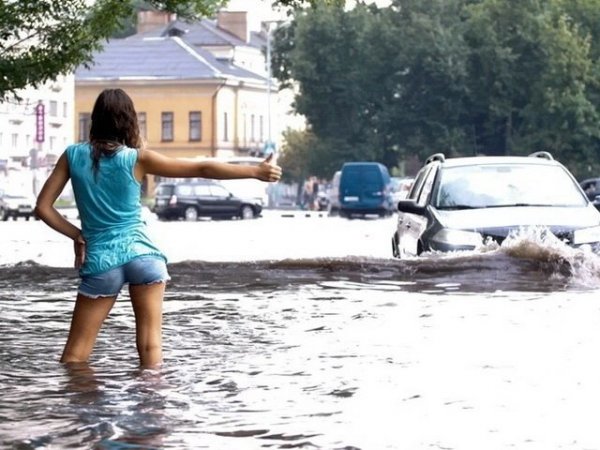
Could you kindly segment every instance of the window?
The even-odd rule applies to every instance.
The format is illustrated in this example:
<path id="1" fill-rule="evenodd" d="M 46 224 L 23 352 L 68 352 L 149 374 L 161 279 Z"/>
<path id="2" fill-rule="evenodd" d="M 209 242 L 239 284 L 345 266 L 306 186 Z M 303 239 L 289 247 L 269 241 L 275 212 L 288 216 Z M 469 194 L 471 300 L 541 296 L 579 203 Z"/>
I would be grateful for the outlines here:
<path id="1" fill-rule="evenodd" d="M 18 147 L 18 135 L 17 133 L 13 133 L 11 136 L 12 142 L 12 148 L 15 149 Z"/>
<path id="2" fill-rule="evenodd" d="M 162 141 L 173 141 L 174 138 L 173 133 L 173 118 L 174 114 L 171 112 L 163 112 L 161 115 L 161 121 L 162 125 L 161 132 L 161 137 Z"/>
<path id="3" fill-rule="evenodd" d="M 224 141 L 228 141 L 229 140 L 228 131 L 228 114 L 226 111 L 224 114 L 224 127 L 223 132 L 224 130 L 223 139 Z"/>
<path id="4" fill-rule="evenodd" d="M 243 117 L 243 142 L 244 146 L 247 146 L 247 114 L 244 114 Z"/>
<path id="5" fill-rule="evenodd" d="M 264 141 L 264 118 L 262 114 L 259 118 L 259 141 L 262 142 Z"/>
<path id="6" fill-rule="evenodd" d="M 250 141 L 253 142 L 255 141 L 255 115 L 253 114 L 251 115 L 250 132 Z"/>
<path id="7" fill-rule="evenodd" d="M 63 117 L 66 118 L 67 118 L 68 114 L 68 104 L 67 102 L 63 102 Z"/>
<path id="8" fill-rule="evenodd" d="M 54 151 L 56 147 L 56 138 L 55 136 L 51 136 L 49 140 L 49 146 L 51 151 Z"/>
<path id="9" fill-rule="evenodd" d="M 197 196 L 210 196 L 211 194 L 208 184 L 199 184 L 194 187 L 194 194 Z"/>
<path id="10" fill-rule="evenodd" d="M 210 187 L 210 191 L 212 195 L 212 196 L 224 198 L 229 197 L 229 191 L 226 190 L 223 186 L 217 185 L 211 185 Z"/>
<path id="11" fill-rule="evenodd" d="M 147 124 L 146 113 L 144 112 L 139 112 L 138 114 L 137 112 L 138 125 L 140 136 L 143 140 L 147 139 Z"/>
<path id="12" fill-rule="evenodd" d="M 202 137 L 201 128 L 202 123 L 201 120 L 201 111 L 190 111 L 189 114 L 189 141 L 201 141 Z"/>
<path id="13" fill-rule="evenodd" d="M 53 100 L 52 99 L 49 103 L 49 115 L 52 117 L 57 117 L 58 115 L 58 105 L 57 101 Z"/>
<path id="14" fill-rule="evenodd" d="M 78 136 L 80 142 L 88 140 L 91 121 L 91 113 L 79 113 L 79 125 Z"/>

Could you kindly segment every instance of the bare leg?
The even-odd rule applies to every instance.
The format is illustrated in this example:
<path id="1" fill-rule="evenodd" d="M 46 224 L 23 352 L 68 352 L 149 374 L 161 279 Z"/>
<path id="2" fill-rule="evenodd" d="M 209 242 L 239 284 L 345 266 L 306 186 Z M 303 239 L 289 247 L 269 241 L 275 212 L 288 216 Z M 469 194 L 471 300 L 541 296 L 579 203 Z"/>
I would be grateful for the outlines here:
<path id="1" fill-rule="evenodd" d="M 129 290 L 136 321 L 136 343 L 141 365 L 144 367 L 150 367 L 158 365 L 162 363 L 162 310 L 163 298 L 165 290 L 165 282 L 146 285 L 130 285 Z"/>
<path id="2" fill-rule="evenodd" d="M 99 331 L 104 321 L 114 304 L 116 297 L 110 297 L 90 298 L 78 293 L 72 317 L 69 335 L 60 361 L 64 363 L 81 362 L 86 362 L 92 351 Z"/>

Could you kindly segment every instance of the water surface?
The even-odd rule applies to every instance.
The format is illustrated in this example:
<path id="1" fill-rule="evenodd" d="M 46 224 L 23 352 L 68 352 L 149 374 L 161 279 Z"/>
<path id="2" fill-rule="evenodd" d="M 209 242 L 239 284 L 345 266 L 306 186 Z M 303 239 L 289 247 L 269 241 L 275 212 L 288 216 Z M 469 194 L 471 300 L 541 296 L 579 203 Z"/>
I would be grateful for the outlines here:
<path id="1" fill-rule="evenodd" d="M 472 253 L 437 255 L 406 261 L 364 256 L 297 258 L 233 262 L 223 261 L 180 261 L 169 265 L 172 279 L 166 294 L 164 325 L 164 366 L 159 370 L 139 370 L 135 351 L 133 314 L 124 291 L 101 332 L 90 363 L 68 366 L 57 363 L 65 339 L 78 280 L 73 270 L 26 261 L 0 266 L 0 447 L 30 449 L 94 448 L 251 449 L 321 448 L 326 449 L 584 449 L 600 447 L 595 419 L 600 401 L 598 351 L 600 343 L 599 259 L 595 254 L 527 237 Z"/>

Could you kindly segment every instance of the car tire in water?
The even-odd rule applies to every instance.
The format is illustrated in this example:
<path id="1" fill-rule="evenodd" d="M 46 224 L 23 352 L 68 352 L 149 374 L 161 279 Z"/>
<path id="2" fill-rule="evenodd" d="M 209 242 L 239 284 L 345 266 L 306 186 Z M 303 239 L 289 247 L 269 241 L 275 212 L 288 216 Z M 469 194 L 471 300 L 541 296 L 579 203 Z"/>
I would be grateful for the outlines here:
<path id="1" fill-rule="evenodd" d="M 243 205 L 240 210 L 240 218 L 245 220 L 254 218 L 254 212 L 251 206 L 247 205 Z"/>
<path id="2" fill-rule="evenodd" d="M 197 221 L 198 219 L 198 212 L 196 208 L 192 206 L 190 206 L 185 209 L 184 214 L 184 219 L 187 221 Z"/>

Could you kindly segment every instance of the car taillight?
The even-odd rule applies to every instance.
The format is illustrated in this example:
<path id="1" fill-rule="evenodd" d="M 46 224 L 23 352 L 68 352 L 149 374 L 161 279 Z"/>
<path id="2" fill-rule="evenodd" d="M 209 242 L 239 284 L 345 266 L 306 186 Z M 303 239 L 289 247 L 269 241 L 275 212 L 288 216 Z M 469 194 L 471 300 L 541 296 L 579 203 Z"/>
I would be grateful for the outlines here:
<path id="1" fill-rule="evenodd" d="M 174 206 L 172 205 L 176 205 L 177 201 L 177 197 L 176 195 L 172 195 L 170 198 L 169 203 L 169 205 Z"/>

